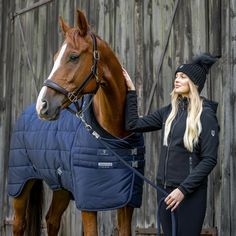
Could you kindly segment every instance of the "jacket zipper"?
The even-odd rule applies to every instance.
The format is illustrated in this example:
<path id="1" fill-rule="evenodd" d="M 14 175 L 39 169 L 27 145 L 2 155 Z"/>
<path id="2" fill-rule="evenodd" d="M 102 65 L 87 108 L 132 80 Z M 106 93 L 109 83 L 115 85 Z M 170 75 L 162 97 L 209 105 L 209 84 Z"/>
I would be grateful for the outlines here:
<path id="1" fill-rule="evenodd" d="M 169 151 L 171 144 L 172 140 L 172 136 L 174 129 L 174 128 L 178 122 L 181 117 L 182 117 L 183 113 L 184 108 L 183 110 L 182 108 L 182 111 L 175 123 L 174 123 L 172 128 L 171 130 L 170 137 L 170 141 L 168 145 L 166 157 L 165 161 L 164 172 L 164 189 L 166 189 L 167 185 L 166 177 L 167 173 L 167 167 L 169 156 Z"/>
<path id="2" fill-rule="evenodd" d="M 192 157 L 191 155 L 189 158 L 189 173 L 191 173 L 193 168 Z"/>

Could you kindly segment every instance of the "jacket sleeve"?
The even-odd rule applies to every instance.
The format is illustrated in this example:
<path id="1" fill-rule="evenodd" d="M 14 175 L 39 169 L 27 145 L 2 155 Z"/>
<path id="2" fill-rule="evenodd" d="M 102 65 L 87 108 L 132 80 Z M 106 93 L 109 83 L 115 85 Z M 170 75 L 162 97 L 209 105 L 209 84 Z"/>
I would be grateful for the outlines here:
<path id="1" fill-rule="evenodd" d="M 214 112 L 210 110 L 204 112 L 203 116 L 201 118 L 202 127 L 202 131 L 199 138 L 200 152 L 200 158 L 201 160 L 197 166 L 193 170 L 185 180 L 180 184 L 179 188 L 184 195 L 192 192 L 200 186 L 210 173 L 216 164 L 217 162 L 217 155 L 219 143 L 219 127 L 218 122 L 216 116 Z"/>
<path id="2" fill-rule="evenodd" d="M 162 115 L 162 111 L 163 109 L 158 110 L 155 112 L 149 115 L 143 117 L 139 117 L 138 115 L 137 102 L 137 98 L 136 91 L 129 91 L 127 94 L 126 98 L 125 117 L 125 126 L 126 130 L 136 132 L 147 132 L 161 129 L 162 127 L 163 120 Z"/>

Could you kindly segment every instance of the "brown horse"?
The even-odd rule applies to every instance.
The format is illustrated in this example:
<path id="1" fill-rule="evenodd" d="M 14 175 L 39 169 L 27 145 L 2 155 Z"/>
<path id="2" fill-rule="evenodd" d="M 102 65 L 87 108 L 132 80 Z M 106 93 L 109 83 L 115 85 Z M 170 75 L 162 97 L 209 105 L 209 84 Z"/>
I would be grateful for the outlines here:
<path id="1" fill-rule="evenodd" d="M 67 107 L 76 100 L 89 93 L 95 93 L 93 101 L 94 112 L 97 120 L 102 127 L 111 134 L 118 137 L 124 137 L 128 135 L 124 128 L 124 109 L 126 93 L 126 87 L 121 65 L 116 57 L 105 41 L 91 34 L 86 18 L 82 12 L 77 10 L 77 26 L 73 28 L 69 27 L 61 18 L 60 21 L 61 28 L 65 35 L 65 39 L 63 44 L 59 51 L 55 56 L 55 60 L 53 68 L 45 84 L 42 88 L 37 100 L 36 110 L 41 119 L 49 120 L 53 120 L 57 119 L 61 110 Z M 21 194 L 13 200 L 13 205 L 15 212 L 13 228 L 14 236 L 23 236 L 26 225 L 33 227 L 32 218 L 28 220 L 30 216 L 26 209 L 33 211 L 32 205 L 37 204 L 41 205 L 39 194 L 35 198 L 37 202 L 28 203 L 29 197 L 37 188 L 38 181 L 34 180 L 29 180 L 25 186 Z M 71 196 L 69 192 L 65 190 L 53 191 L 53 198 L 48 212 L 46 218 L 48 235 L 53 236 L 58 234 L 62 215 L 68 206 Z M 126 206 L 117 210 L 118 226 L 119 235 L 126 236 L 131 236 L 131 223 L 133 211 L 132 207 Z M 82 216 L 84 235 L 89 236 L 94 236 L 98 235 L 97 226 L 97 212 L 82 211 Z M 40 223 L 39 215 L 42 212 L 38 211 L 35 222 L 39 233 L 32 231 L 28 232 L 29 235 L 40 235 Z"/>

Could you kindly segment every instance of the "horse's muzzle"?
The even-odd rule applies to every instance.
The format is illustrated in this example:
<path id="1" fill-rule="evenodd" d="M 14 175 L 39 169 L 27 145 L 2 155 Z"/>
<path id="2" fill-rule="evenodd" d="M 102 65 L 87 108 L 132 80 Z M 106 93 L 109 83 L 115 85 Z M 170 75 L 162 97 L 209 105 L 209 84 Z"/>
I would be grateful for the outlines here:
<path id="1" fill-rule="evenodd" d="M 51 95 L 46 87 L 43 87 L 38 97 L 36 105 L 36 110 L 38 115 L 40 119 L 49 120 L 54 120 L 58 119 L 61 109 L 62 102 L 64 98 L 64 95 L 58 94 L 54 95 L 56 94 Z M 55 91 L 51 92 L 54 93 L 54 92 Z M 53 96 L 53 100 L 52 98 Z"/>

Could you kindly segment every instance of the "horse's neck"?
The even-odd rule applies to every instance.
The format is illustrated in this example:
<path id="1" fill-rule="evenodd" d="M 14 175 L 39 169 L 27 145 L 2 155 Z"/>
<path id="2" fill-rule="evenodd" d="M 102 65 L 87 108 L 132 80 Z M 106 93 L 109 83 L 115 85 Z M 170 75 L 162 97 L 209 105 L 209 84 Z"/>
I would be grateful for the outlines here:
<path id="1" fill-rule="evenodd" d="M 128 134 L 125 130 L 124 124 L 125 120 L 125 116 L 124 111 L 125 113 L 124 105 L 125 107 L 126 89 L 125 80 L 119 62 L 111 50 L 109 53 L 109 60 L 106 64 L 106 59 L 104 59 L 104 66 L 103 77 L 104 83 L 99 89 L 97 93 L 94 98 L 94 110 L 96 118 L 99 124 L 107 131 L 111 134 L 115 136 L 122 137 L 126 136 Z"/>
<path id="2" fill-rule="evenodd" d="M 124 116 L 125 94 L 119 87 L 115 87 L 113 83 L 111 87 L 110 84 L 106 86 L 108 87 L 101 87 L 98 91 L 94 98 L 94 104 L 93 102 L 95 115 L 98 122 L 103 128 L 111 134 L 115 136 L 122 137 L 126 136 L 127 134 L 124 127 Z"/>

